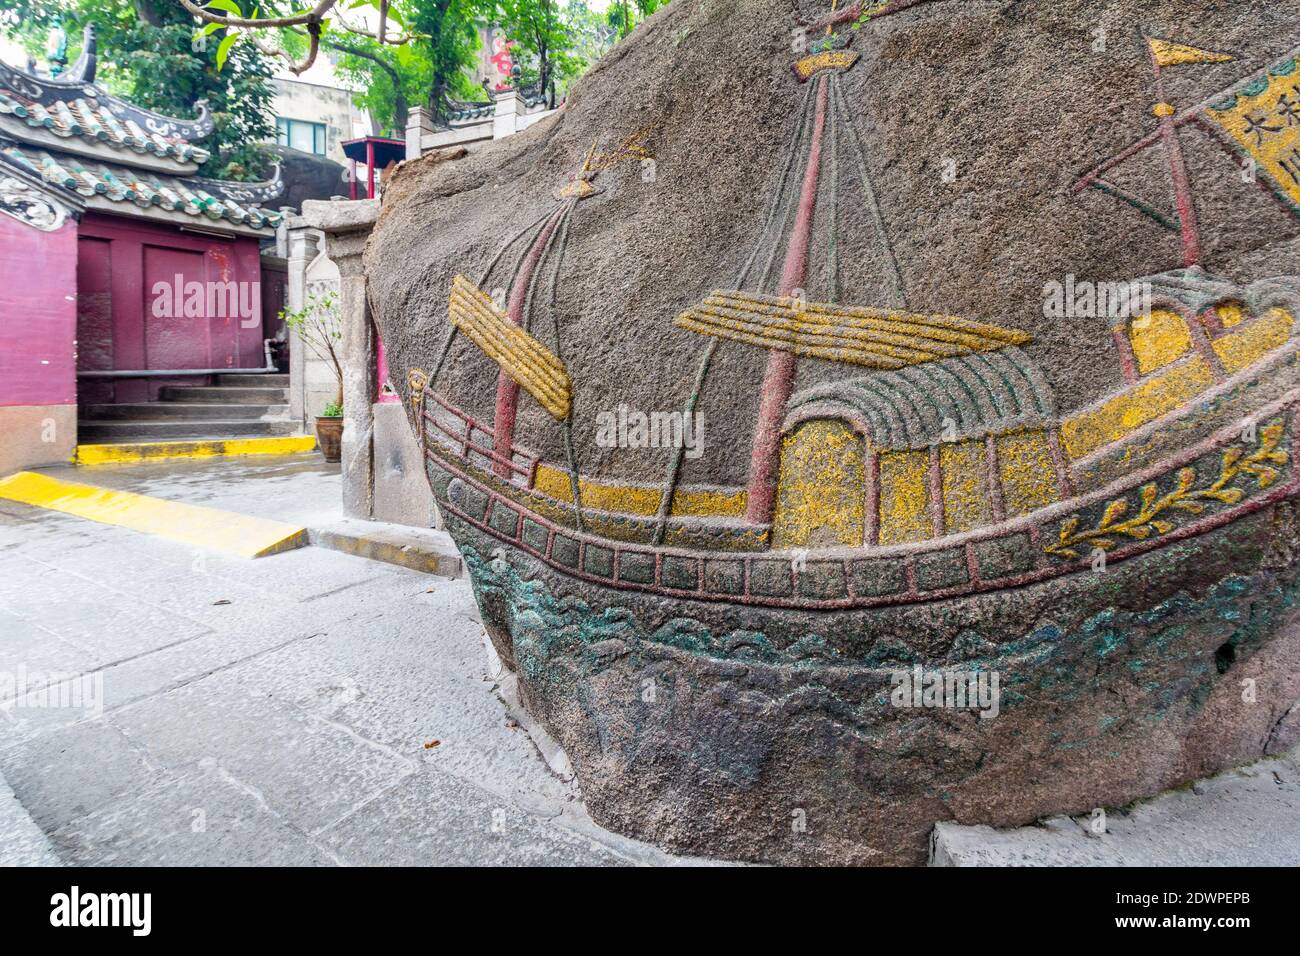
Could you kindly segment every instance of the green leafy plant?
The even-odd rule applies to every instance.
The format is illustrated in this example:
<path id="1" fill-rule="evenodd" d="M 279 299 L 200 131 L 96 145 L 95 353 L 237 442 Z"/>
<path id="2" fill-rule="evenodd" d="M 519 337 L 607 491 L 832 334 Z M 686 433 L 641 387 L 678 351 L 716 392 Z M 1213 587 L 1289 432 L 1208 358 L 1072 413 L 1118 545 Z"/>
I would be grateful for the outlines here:
<path id="1" fill-rule="evenodd" d="M 300 310 L 284 309 L 278 315 L 312 354 L 329 365 L 335 377 L 337 387 L 335 399 L 326 408 L 323 417 L 333 417 L 341 414 L 343 395 L 342 391 L 343 373 L 340 352 L 342 335 L 341 318 L 338 306 L 338 293 L 332 290 L 319 294 L 309 294 Z M 339 409 L 331 415 L 330 408 Z"/>
<path id="2" fill-rule="evenodd" d="M 326 404 L 321 414 L 321 417 L 343 417 L 343 408 L 341 404 L 335 401 L 332 401 Z"/>

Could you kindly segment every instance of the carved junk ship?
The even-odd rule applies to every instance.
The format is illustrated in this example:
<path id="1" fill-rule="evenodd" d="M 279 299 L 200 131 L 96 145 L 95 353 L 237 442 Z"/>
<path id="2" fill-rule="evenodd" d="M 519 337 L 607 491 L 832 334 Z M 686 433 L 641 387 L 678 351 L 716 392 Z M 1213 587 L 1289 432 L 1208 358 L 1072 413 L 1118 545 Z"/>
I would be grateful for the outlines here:
<path id="1" fill-rule="evenodd" d="M 572 390 L 553 304 L 572 216 L 583 200 L 599 192 L 599 175 L 619 162 L 649 157 L 639 134 L 606 155 L 592 152 L 546 214 L 508 239 L 478 281 L 458 275 L 450 296 L 448 338 L 435 368 L 410 372 L 410 394 L 431 481 L 454 531 L 458 522 L 590 586 L 696 601 L 814 611 L 905 604 L 1023 585 L 1134 556 L 1202 533 L 1297 492 L 1292 451 L 1297 415 L 1295 317 L 1300 281 L 1284 277 L 1237 286 L 1202 269 L 1194 206 L 1179 146 L 1179 128 L 1195 122 L 1231 151 L 1258 161 L 1265 191 L 1300 216 L 1300 113 L 1278 114 L 1300 91 L 1297 52 L 1188 111 L 1158 103 L 1159 129 L 1079 181 L 1076 189 L 1102 188 L 1180 234 L 1184 267 L 1135 280 L 1151 292 L 1150 309 L 1118 311 L 1112 333 L 1125 385 L 1086 407 L 1061 415 L 1049 386 L 1023 350 L 1028 334 L 979 321 L 911 311 L 839 83 L 858 58 L 838 29 L 863 15 L 858 4 L 810 25 L 819 36 L 792 66 L 804 94 L 783 154 L 780 181 L 751 254 L 733 283 L 680 314 L 675 325 L 706 338 L 687 415 L 694 412 L 715 351 L 725 342 L 768 354 L 746 487 L 693 487 L 680 484 L 683 449 L 675 451 L 662 482 L 641 484 L 604 481 L 581 474 L 572 435 Z M 892 300 L 882 309 L 840 304 L 833 241 L 817 271 L 821 302 L 807 297 L 814 215 L 835 224 L 842 164 L 858 179 L 870 223 L 877 234 Z M 492 422 L 471 417 L 438 391 L 437 379 L 455 336 L 464 334 L 501 368 Z M 1179 217 L 1177 224 L 1103 177 L 1115 165 L 1158 144 L 1168 156 Z M 546 409 L 564 435 L 565 460 L 545 460 L 513 440 L 521 388 Z M 793 391 L 796 365 L 808 359 L 855 367 L 861 374 Z M 1161 68 L 1223 56 L 1149 37 L 1158 83 Z M 509 290 L 495 301 L 485 290 L 496 284 Z"/>

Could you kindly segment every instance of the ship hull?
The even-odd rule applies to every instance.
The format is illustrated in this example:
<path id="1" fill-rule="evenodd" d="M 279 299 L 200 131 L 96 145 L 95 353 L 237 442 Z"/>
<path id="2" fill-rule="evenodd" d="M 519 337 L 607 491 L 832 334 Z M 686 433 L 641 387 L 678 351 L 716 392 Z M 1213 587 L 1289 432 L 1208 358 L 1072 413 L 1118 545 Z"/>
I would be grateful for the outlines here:
<path id="1" fill-rule="evenodd" d="M 517 672 L 527 707 L 566 748 L 593 816 L 607 827 L 681 852 L 767 862 L 916 864 L 925 860 L 929 832 L 938 820 L 1012 827 L 1044 816 L 1121 805 L 1290 745 L 1300 736 L 1299 625 L 1292 609 L 1300 599 L 1300 576 L 1294 560 L 1300 537 L 1288 468 L 1265 493 L 1202 516 L 1205 524 L 1097 570 L 1070 561 L 1070 570 L 1015 587 L 913 601 L 827 609 L 689 597 L 593 581 L 541 560 L 529 546 L 459 512 L 454 481 L 470 478 L 430 462 L 430 480 L 442 491 L 448 528 L 465 557 L 486 630 L 502 660 Z M 899 683 L 935 673 L 998 675 L 996 718 L 983 717 L 978 699 L 956 708 L 898 692 Z"/>
<path id="2" fill-rule="evenodd" d="M 1300 485 L 1294 447 L 1300 430 L 1300 391 L 1292 387 L 1237 418 L 1202 437 L 1097 489 L 980 531 L 907 546 L 802 552 L 692 550 L 605 538 L 569 520 L 529 486 L 527 467 L 512 484 L 426 430 L 426 467 L 449 530 L 465 558 L 487 634 L 501 659 L 517 673 L 525 704 L 569 753 L 593 817 L 610 828 L 686 853 L 765 862 L 917 864 L 924 861 L 931 829 L 939 821 L 1008 826 L 1120 805 L 1281 749 L 1300 739 L 1300 626 L 1293 609 L 1300 601 L 1300 522 L 1294 504 Z"/>

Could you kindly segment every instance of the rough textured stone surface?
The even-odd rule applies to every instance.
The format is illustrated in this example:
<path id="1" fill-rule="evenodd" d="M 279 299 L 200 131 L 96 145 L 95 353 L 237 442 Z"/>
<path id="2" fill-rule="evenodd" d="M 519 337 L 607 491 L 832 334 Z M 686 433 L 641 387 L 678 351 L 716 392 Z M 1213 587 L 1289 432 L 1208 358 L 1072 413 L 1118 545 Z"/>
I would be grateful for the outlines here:
<path id="1" fill-rule="evenodd" d="M 1293 751 L 1278 758 L 1266 760 L 1192 784 L 1188 787 L 1124 809 L 1106 812 L 1104 817 L 1054 817 L 1030 827 L 1001 831 L 986 827 L 938 823 L 932 841 L 931 866 L 1300 866 L 1300 757 Z"/>
<path id="2" fill-rule="evenodd" d="M 1297 514 L 1275 484 L 1233 486 L 1228 496 L 1275 488 L 1250 514 L 1211 511 L 1201 526 L 1155 525 L 1132 536 L 1155 546 L 1091 572 L 1083 552 L 1063 575 L 1055 537 L 1114 521 L 1120 497 L 1129 516 L 1177 487 L 1184 466 L 1211 480 L 1233 449 L 1199 446 L 1296 387 L 1294 351 L 1275 346 L 1274 365 L 1212 392 L 1208 375 L 1189 399 L 1161 386 L 1135 398 L 1131 415 L 1064 465 L 1014 447 L 946 449 L 933 433 L 880 463 L 880 484 L 912 474 L 921 503 L 887 555 L 871 542 L 847 554 L 773 555 L 802 568 L 789 582 L 738 552 L 768 545 L 765 528 L 730 526 L 716 514 L 677 530 L 680 552 L 658 555 L 659 593 L 617 573 L 613 542 L 644 543 L 647 510 L 628 515 L 623 483 L 656 486 L 668 457 L 662 449 L 607 447 L 596 441 L 596 415 L 624 404 L 647 411 L 681 408 L 694 389 L 704 339 L 672 322 L 713 290 L 733 288 L 782 180 L 782 152 L 806 90 L 791 78 L 792 5 L 774 0 L 676 1 L 594 68 L 555 116 L 474 154 L 438 153 L 402 167 L 389 184 L 366 255 L 371 300 L 398 388 L 408 400 L 406 370 L 439 370 L 428 390 L 490 424 L 498 410 L 498 367 L 462 335 L 442 360 L 452 277 L 483 275 L 504 240 L 546 214 L 588 155 L 643 129 L 655 175 L 628 165 L 600 174 L 600 194 L 576 204 L 557 281 L 544 267 L 530 332 L 560 352 L 573 380 L 572 434 L 582 477 L 609 486 L 609 515 L 590 513 L 586 544 L 568 515 L 527 492 L 435 449 L 428 476 L 466 561 L 486 629 L 502 662 L 519 673 L 521 698 L 567 751 L 597 820 L 667 846 L 760 861 L 923 863 L 935 821 L 1006 826 L 1133 801 L 1288 745 L 1298 728 Z M 912 311 L 955 315 L 1031 334 L 1014 360 L 1034 389 L 1051 396 L 1053 427 L 1130 387 L 1109 321 L 1046 317 L 1043 288 L 1054 280 L 1125 281 L 1182 266 L 1178 236 L 1099 191 L 1070 192 L 1079 176 L 1154 129 L 1152 68 L 1138 30 L 1237 55 L 1235 61 L 1166 70 L 1167 100 L 1189 106 L 1266 66 L 1299 40 L 1291 14 L 1271 4 L 1132 0 L 1038 4 L 930 0 L 865 25 L 852 42 L 861 59 L 838 79 Z M 1296 217 L 1248 182 L 1208 135 L 1183 132 L 1207 267 L 1238 282 L 1300 274 Z M 679 487 L 744 488 L 758 431 L 765 352 L 724 341 L 701 388 L 706 453 L 684 461 Z M 805 290 L 813 302 L 890 305 L 889 266 L 860 183 L 844 172 L 837 228 L 830 230 L 819 198 Z M 891 676 L 916 665 L 999 673 L 1002 705 L 996 720 L 958 709 L 902 709 L 890 703 Z M 565 467 L 564 433 L 540 402 L 523 396 L 513 438 L 553 468 Z M 1168 207 L 1168 166 L 1158 148 L 1115 171 L 1116 185 Z M 965 496 L 965 510 L 937 511 L 964 459 L 968 474 L 996 466 L 1019 481 Z M 793 392 L 842 387 L 862 369 L 801 358 Z M 546 548 L 514 506 L 535 507 L 563 529 Z M 807 483 L 841 517 L 864 499 Z M 1282 416 L 1275 460 L 1291 469 L 1290 420 Z M 1128 491 L 1076 504 L 1124 479 Z M 917 407 L 941 397 L 922 377 Z M 1000 520 L 998 536 L 962 537 Z M 829 464 L 863 473 L 849 454 Z M 525 258 L 515 245 L 502 275 Z M 827 8 L 796 3 L 805 18 Z"/>
<path id="3" fill-rule="evenodd" d="M 1030 331 L 1036 339 L 1028 349 L 1066 408 L 1083 406 L 1122 382 L 1104 321 L 1055 321 L 1042 316 L 1043 284 L 1065 277 L 1125 280 L 1180 265 L 1176 238 L 1101 193 L 1070 196 L 1071 181 L 1151 129 L 1152 79 L 1146 52 L 1132 34 L 1139 27 L 1238 53 L 1242 61 L 1167 72 L 1170 100 L 1187 106 L 1228 85 L 1298 41 L 1291 12 L 1269 3 L 1068 0 L 1032 8 L 1009 0 L 934 0 L 862 31 L 854 46 L 864 57 L 843 79 L 914 310 L 957 315 Z M 589 72 L 557 115 L 483 149 L 451 159 L 436 153 L 402 167 L 386 189 L 381 218 L 367 255 L 371 299 L 400 392 L 400 369 L 433 366 L 445 330 L 448 292 L 453 274 L 478 275 L 506 238 L 552 206 L 552 190 L 575 172 L 595 140 L 606 149 L 637 128 L 647 128 L 656 163 L 654 182 L 644 182 L 636 167 L 600 179 L 606 194 L 580 206 L 557 302 L 567 342 L 583 344 L 564 357 L 575 381 L 578 408 L 605 409 L 622 401 L 645 410 L 679 406 L 691 390 L 701 339 L 672 325 L 673 317 L 713 288 L 727 288 L 746 256 L 780 172 L 778 156 L 802 89 L 790 76 L 791 5 L 783 0 L 690 0 L 669 5 Z M 1211 263 L 1225 275 L 1248 276 L 1251 252 L 1266 251 L 1266 275 L 1300 272 L 1300 249 L 1278 243 L 1296 236 L 1295 220 L 1271 204 L 1242 203 L 1240 175 L 1211 143 L 1198 140 L 1188 148 Z M 762 351 L 736 349 L 712 372 L 700 403 L 706 411 L 709 453 L 689 465 L 686 481 L 744 481 L 763 365 Z M 847 301 L 874 305 L 885 301 L 879 252 L 862 210 L 841 208 L 840 256 Z M 490 422 L 496 373 L 463 338 L 451 354 L 443 389 Z M 582 470 L 631 480 L 662 469 L 662 454 L 649 450 L 600 449 L 587 442 Z M 542 408 L 521 402 L 517 439 L 554 460 L 563 460 L 559 436 Z M 1142 171 L 1142 183 L 1159 197 L 1167 174 L 1157 154 Z M 798 384 L 847 371 L 808 362 Z M 1107 50 L 1092 52 L 1098 28 L 1107 30 Z M 944 161 L 955 161 L 956 181 L 944 183 Z M 803 3 L 808 16 L 829 7 Z"/>

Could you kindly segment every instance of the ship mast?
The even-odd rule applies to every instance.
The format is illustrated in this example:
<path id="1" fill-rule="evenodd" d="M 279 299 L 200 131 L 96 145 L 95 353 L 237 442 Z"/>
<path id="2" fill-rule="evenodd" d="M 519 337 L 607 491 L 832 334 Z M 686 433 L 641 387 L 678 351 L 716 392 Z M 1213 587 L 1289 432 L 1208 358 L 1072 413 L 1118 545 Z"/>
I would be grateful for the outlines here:
<path id="1" fill-rule="evenodd" d="M 1180 139 L 1174 119 L 1178 110 L 1167 100 L 1162 69 L 1162 45 L 1143 34 L 1152 64 L 1158 101 L 1153 108 L 1153 113 L 1159 120 L 1159 131 L 1169 162 L 1171 179 L 1179 222 L 1184 266 L 1189 267 L 1200 265 L 1201 251 L 1198 224 L 1193 194 Z"/>
<path id="2" fill-rule="evenodd" d="M 779 458 L 780 430 L 795 378 L 797 360 L 793 351 L 770 348 L 760 394 L 760 404 L 751 454 L 747 493 L 746 520 L 756 524 L 771 523 L 776 498 L 776 469 Z M 831 73 L 824 71 L 815 77 L 817 85 L 812 132 L 794 225 L 788 241 L 778 291 L 780 297 L 801 298 L 805 283 L 811 234 L 816 212 Z M 831 13 L 826 19 L 825 33 L 829 37 L 840 20 L 859 16 L 860 5 L 846 11 L 846 17 L 837 16 L 839 0 L 832 0 Z"/>

